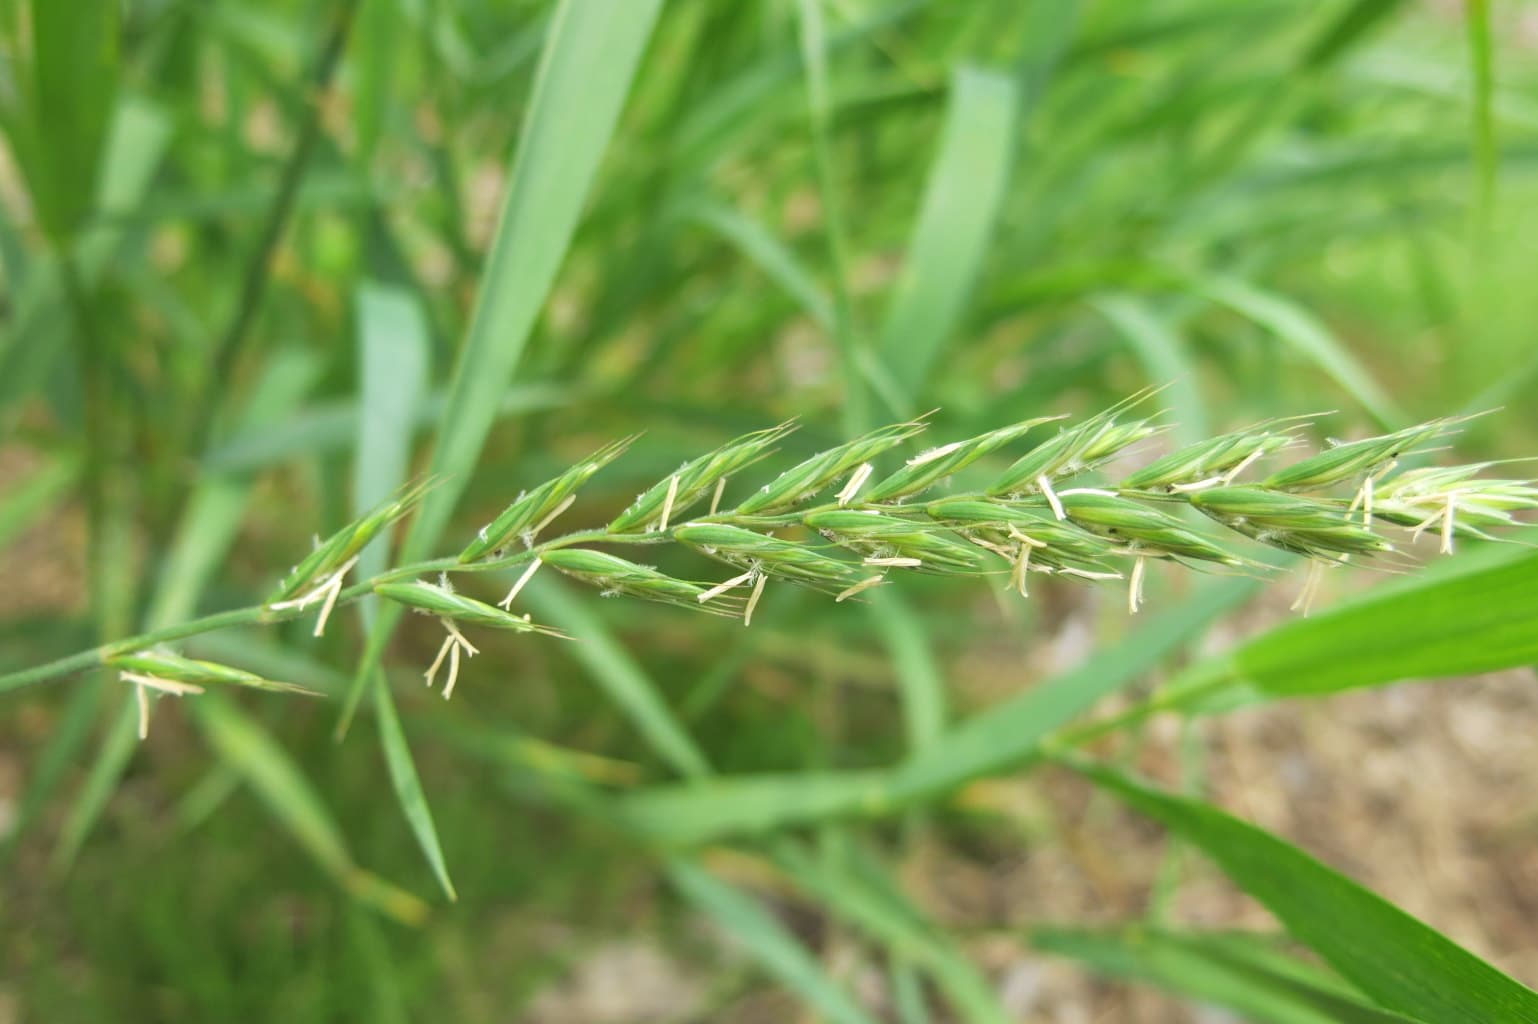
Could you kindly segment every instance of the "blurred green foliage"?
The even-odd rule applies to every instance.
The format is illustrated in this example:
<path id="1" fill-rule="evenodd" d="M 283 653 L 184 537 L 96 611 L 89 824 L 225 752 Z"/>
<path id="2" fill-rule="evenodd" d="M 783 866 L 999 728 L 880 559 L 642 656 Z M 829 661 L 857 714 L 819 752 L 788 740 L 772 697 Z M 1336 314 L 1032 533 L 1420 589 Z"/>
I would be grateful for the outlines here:
<path id="1" fill-rule="evenodd" d="M 1336 437 L 1505 404 L 1458 440 L 1471 458 L 1538 451 L 1533 240 L 1538 237 L 1538 121 L 1528 6 L 1352 0 L 978 0 L 671 0 L 6 0 L 0 7 L 0 444 L 0 543 L 12 595 L 0 609 L 0 672 L 196 614 L 259 601 L 310 547 L 420 473 L 440 481 L 401 544 L 409 559 L 457 552 L 512 499 L 613 440 L 645 434 L 586 487 L 568 519 L 599 525 L 679 464 L 741 433 L 798 417 L 776 470 L 875 426 L 931 411 L 935 432 L 961 438 L 1034 416 L 1093 411 L 1155 383 L 1182 442 L 1301 410 L 1342 409 L 1324 428 Z M 931 925 L 895 880 L 922 844 L 962 844 L 1002 825 L 948 801 L 960 783 L 1035 763 L 1039 742 L 1113 690 L 1139 684 L 1254 587 L 1153 588 L 1154 621 L 1124 639 L 1119 597 L 1069 591 L 1003 611 L 978 590 L 922 579 L 861 609 L 772 588 L 753 626 L 577 593 L 542 578 L 529 591 L 534 615 L 585 639 L 489 638 L 448 705 L 415 682 L 439 636 L 382 608 L 312 641 L 303 625 L 198 637 L 186 650 L 328 692 L 329 703 L 261 696 L 160 708 L 151 743 L 134 746 L 131 701 L 104 677 L 8 697 L 0 727 L 10 799 L 0 917 L 0 994 L 28 1020 L 507 1020 L 616 934 L 671 949 L 712 979 L 687 1019 L 732 1020 L 765 984 L 782 986 L 827 1020 L 877 1020 L 823 954 L 846 933 L 881 972 L 902 1021 L 1011 1019 L 959 937 Z M 1306 987 L 1249 941 L 1220 963 L 1205 939 L 1159 934 L 1154 954 L 1121 934 L 1051 933 L 1041 946 L 1270 1020 L 1413 1019 L 1372 967 L 1323 957 L 1361 990 L 1309 973 Z M 1086 667 L 1040 685 L 1029 654 L 1064 616 L 1079 616 L 1105 644 Z M 1535 1016 L 1519 985 L 1475 966 L 1479 1003 Z M 714 949 L 701 917 L 739 934 L 738 954 Z M 1273 865 L 1330 886 L 1289 847 Z M 981 649 L 986 687 L 954 685 Z M 729 845 L 702 857 L 687 844 L 720 834 Z"/>

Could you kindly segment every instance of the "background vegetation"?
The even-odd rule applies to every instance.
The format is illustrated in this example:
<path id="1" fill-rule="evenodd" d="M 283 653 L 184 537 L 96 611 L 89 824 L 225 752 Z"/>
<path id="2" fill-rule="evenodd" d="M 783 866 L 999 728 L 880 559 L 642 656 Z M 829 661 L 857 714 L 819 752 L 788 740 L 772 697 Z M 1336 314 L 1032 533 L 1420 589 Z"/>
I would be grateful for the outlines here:
<path id="1" fill-rule="evenodd" d="M 1181 441 L 1278 415 L 1339 408 L 1317 430 L 1343 437 L 1503 404 L 1455 442 L 1464 460 L 1538 452 L 1534 381 L 1538 12 L 1523 4 L 1186 0 L 686 2 L 682 0 L 4 1 L 0 427 L 0 673 L 145 628 L 259 600 L 310 545 L 408 477 L 433 472 L 441 482 L 395 552 L 398 561 L 456 551 L 510 500 L 605 442 L 644 430 L 631 453 L 588 484 L 567 520 L 598 525 L 677 464 L 743 432 L 798 416 L 780 463 L 932 407 L 935 433 L 959 438 L 1040 414 L 1093 412 L 1153 382 Z M 1538 1020 L 1533 993 L 1282 841 L 1213 809 L 1219 803 L 1377 885 L 1521 979 L 1538 979 L 1532 916 L 1496 920 L 1532 886 L 1537 812 L 1519 744 L 1538 710 L 1520 691 L 1483 704 L 1472 683 L 1449 683 L 1427 715 L 1495 708 L 1463 756 L 1510 767 L 1445 796 L 1395 754 L 1393 691 L 1294 702 L 1281 697 L 1532 664 L 1538 597 L 1531 555 L 1491 549 L 1407 582 L 1332 572 L 1324 605 L 1367 583 L 1394 592 L 1283 628 L 1296 584 L 1154 575 L 1147 612 L 1129 621 L 1120 590 L 1040 583 L 1024 603 L 973 582 L 914 580 L 860 606 L 770 586 L 752 627 L 535 580 L 531 610 L 582 640 L 488 639 L 448 704 L 417 682 L 439 639 L 430 622 L 401 621 L 375 678 L 353 675 L 370 630 L 350 610 L 318 641 L 305 622 L 196 637 L 185 649 L 327 691 L 330 701 L 259 695 L 160 703 L 149 742 L 136 743 L 132 694 L 105 674 L 7 694 L 0 729 L 5 885 L 0 919 L 0 1020 L 1094 1020 L 1195 1020 L 1199 1002 L 1262 1021 Z M 1475 864 L 1516 864 L 1468 893 L 1478 924 L 1431 900 L 1436 864 L 1398 862 L 1377 841 L 1420 842 L 1442 828 Z M 1171 671 L 1261 708 L 1186 701 L 1179 721 L 1135 710 Z M 1065 750 L 1090 708 L 1128 711 L 1081 763 Z M 1311 734 L 1333 736 L 1335 756 L 1305 758 Z M 1437 799 L 1438 824 L 1397 806 Z M 1365 816 L 1324 795 L 1363 791 Z M 1266 816 L 1280 804 L 1345 812 Z M 1250 639 L 1235 661 L 1202 658 Z"/>

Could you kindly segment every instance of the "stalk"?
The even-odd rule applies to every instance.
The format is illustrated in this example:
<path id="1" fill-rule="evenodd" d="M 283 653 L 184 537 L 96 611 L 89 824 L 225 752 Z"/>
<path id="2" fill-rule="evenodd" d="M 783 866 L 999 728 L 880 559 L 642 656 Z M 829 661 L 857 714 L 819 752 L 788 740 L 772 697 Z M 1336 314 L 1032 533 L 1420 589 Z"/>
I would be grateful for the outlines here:
<path id="1" fill-rule="evenodd" d="M 790 428 L 786 425 L 748 435 L 686 464 L 645 492 L 609 524 L 536 542 L 536 535 L 570 506 L 580 485 L 625 449 L 626 441 L 605 448 L 516 500 L 458 555 L 410 563 L 344 586 L 359 550 L 416 508 L 427 487 L 413 486 L 319 544 L 264 602 L 156 629 L 0 677 L 0 693 L 49 682 L 187 637 L 235 625 L 264 625 L 296 619 L 318 604 L 317 636 L 333 610 L 374 593 L 439 618 L 448 633 L 428 681 L 447 658 L 450 693 L 462 658 L 478 653 L 460 627 L 554 633 L 510 611 L 523 586 L 542 564 L 602 590 L 742 618 L 747 624 L 768 581 L 797 584 L 846 600 L 907 571 L 962 576 L 1006 575 L 1023 597 L 1029 573 L 1126 582 L 1129 612 L 1139 610 L 1147 567 L 1152 561 L 1250 572 L 1264 569 L 1169 509 L 1195 510 L 1231 537 L 1306 557 L 1311 570 L 1300 603 L 1305 615 L 1323 568 L 1384 557 L 1395 550 L 1381 532 L 1385 524 L 1434 537 L 1448 554 L 1459 536 L 1492 538 L 1489 529 L 1525 525 L 1513 514 L 1538 507 L 1538 487 L 1531 481 L 1482 477 L 1492 463 L 1395 471 L 1403 454 L 1449 434 L 1459 421 L 1438 420 L 1379 437 L 1337 445 L 1245 484 L 1239 479 L 1264 459 L 1296 444 L 1295 425 L 1282 420 L 1202 441 L 1165 456 L 1115 482 L 1085 486 L 1080 478 L 1162 429 L 1147 420 L 1126 420 L 1130 401 L 1041 440 L 984 488 L 925 499 L 916 495 L 1049 421 L 1037 419 L 927 450 L 887 477 L 874 477 L 870 460 L 919 432 L 919 422 L 885 427 L 801 462 L 726 511 L 718 510 L 727 478 L 755 464 Z M 683 545 L 731 568 L 731 578 L 711 585 L 671 578 L 656 569 L 596 550 L 593 545 L 650 546 Z M 524 569 L 500 609 L 460 595 L 447 583 L 449 576 Z M 1102 723 L 1062 738 L 1077 745 L 1106 729 Z M 841 483 L 832 501 L 809 500 Z"/>

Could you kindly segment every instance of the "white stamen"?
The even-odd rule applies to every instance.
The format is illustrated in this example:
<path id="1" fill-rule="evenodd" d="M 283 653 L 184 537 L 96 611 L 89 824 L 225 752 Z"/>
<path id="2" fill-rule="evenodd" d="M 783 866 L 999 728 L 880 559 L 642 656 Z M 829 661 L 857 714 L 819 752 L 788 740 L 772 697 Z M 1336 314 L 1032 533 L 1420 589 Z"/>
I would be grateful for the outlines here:
<path id="1" fill-rule="evenodd" d="M 677 494 L 679 480 L 676 473 L 670 478 L 657 529 L 660 532 L 665 532 L 668 527 L 668 522 Z"/>
<path id="2" fill-rule="evenodd" d="M 853 472 L 843 488 L 836 494 L 836 501 L 839 506 L 847 505 L 855 496 L 873 472 L 874 466 L 868 462 L 862 464 Z"/>
<path id="3" fill-rule="evenodd" d="M 911 557 L 893 556 L 891 557 L 868 557 L 863 560 L 863 564 L 867 566 L 919 567 L 923 564 L 921 559 Z"/>
<path id="4" fill-rule="evenodd" d="M 1021 597 L 1028 597 L 1026 579 L 1033 547 L 1029 544 L 1022 542 L 1019 546 L 1019 551 L 1013 569 L 1011 582 L 1017 587 Z"/>
<path id="5" fill-rule="evenodd" d="M 919 466 L 934 461 L 951 453 L 962 447 L 967 441 L 958 441 L 927 450 L 916 456 L 907 460 L 906 465 L 910 467 Z"/>
<path id="6" fill-rule="evenodd" d="M 167 679 L 162 677 L 125 671 L 120 673 L 120 679 L 132 682 L 141 686 L 174 696 L 195 695 L 203 694 L 206 690 L 200 685 Z"/>
<path id="7" fill-rule="evenodd" d="M 448 677 L 443 690 L 444 699 L 450 699 L 455 686 L 459 670 L 461 650 L 467 658 L 480 652 L 469 642 L 450 619 L 439 619 L 448 633 L 433 663 L 425 674 L 428 687 L 432 686 L 434 678 L 446 655 L 449 661 Z"/>
<path id="8" fill-rule="evenodd" d="M 1058 492 L 1059 497 L 1063 497 L 1077 495 L 1092 495 L 1110 497 L 1118 497 L 1117 492 L 1104 489 L 1084 487 L 1085 488 L 1073 488 Z"/>
<path id="9" fill-rule="evenodd" d="M 193 684 L 166 679 L 151 675 L 123 671 L 119 673 L 119 679 L 135 684 L 135 693 L 138 715 L 138 725 L 137 734 L 140 741 L 147 739 L 150 710 L 148 695 L 150 689 L 176 696 L 191 694 L 200 694 L 205 692 L 203 687 Z"/>
<path id="10" fill-rule="evenodd" d="M 498 603 L 500 607 L 510 611 L 511 604 L 540 567 L 542 563 L 537 556 L 515 582 L 506 596 Z"/>
<path id="11" fill-rule="evenodd" d="M 345 576 L 357 562 L 360 556 L 355 555 L 319 582 L 314 588 L 299 597 L 286 601 L 274 603 L 267 607 L 274 610 L 297 609 L 301 610 L 316 602 L 323 602 L 313 635 L 317 637 L 323 635 L 326 624 L 339 596 Z"/>
<path id="12" fill-rule="evenodd" d="M 1364 525 L 1370 527 L 1372 523 L 1374 490 L 1376 482 L 1382 479 L 1398 466 L 1397 459 L 1386 464 L 1376 472 L 1365 477 L 1362 485 L 1348 507 L 1348 513 L 1356 510 L 1359 505 L 1364 506 Z"/>
<path id="13" fill-rule="evenodd" d="M 442 622 L 447 630 L 457 642 L 459 646 L 463 648 L 468 656 L 473 656 L 480 653 L 464 636 L 458 629 L 452 620 L 443 619 Z M 529 621 L 529 614 L 524 614 L 524 621 Z"/>
<path id="14" fill-rule="evenodd" d="M 753 579 L 756 573 L 756 569 L 752 569 L 719 584 L 697 595 L 698 603 L 704 603 L 736 587 Z"/>
<path id="15" fill-rule="evenodd" d="M 1046 542 L 1030 537 L 1011 524 L 1008 529 L 1012 538 L 1024 544 L 1034 548 L 1045 548 L 1049 546 Z"/>
<path id="16" fill-rule="evenodd" d="M 1073 567 L 1064 567 L 1057 570 L 1060 575 L 1066 575 L 1093 580 L 1119 580 L 1125 578 L 1121 572 L 1104 572 L 1084 570 Z"/>
<path id="17" fill-rule="evenodd" d="M 1312 605 L 1322 580 L 1322 562 L 1312 561 L 1303 587 L 1298 596 L 1289 608 L 1294 611 L 1300 611 L 1303 617 L 1308 617 Z"/>
<path id="18" fill-rule="evenodd" d="M 451 648 L 456 646 L 454 636 L 450 635 L 445 637 L 434 660 L 424 674 L 425 681 L 428 688 L 433 686 L 437 672 Z"/>
<path id="19" fill-rule="evenodd" d="M 460 658 L 460 645 L 456 642 L 450 648 L 449 670 L 447 680 L 442 693 L 445 700 L 450 699 L 457 680 Z"/>
<path id="20" fill-rule="evenodd" d="M 1440 551 L 1444 554 L 1452 554 L 1454 550 L 1453 543 L 1455 507 L 1456 499 L 1454 494 L 1450 493 L 1446 497 L 1445 509 L 1442 526 Z"/>
<path id="21" fill-rule="evenodd" d="M 331 613 L 334 608 L 342 587 L 343 577 L 348 570 L 358 560 L 355 556 L 333 576 L 327 589 L 327 595 L 317 618 L 313 636 L 318 637 L 322 636 Z"/>
<path id="22" fill-rule="evenodd" d="M 576 494 L 569 495 L 547 515 L 530 529 L 524 532 L 523 536 L 526 546 L 530 546 L 534 537 L 547 526 L 568 509 L 576 501 Z"/>
<path id="23" fill-rule="evenodd" d="M 744 611 L 744 626 L 750 626 L 752 615 L 764 589 L 767 579 L 767 574 L 759 570 L 755 584 Z"/>
<path id="24" fill-rule="evenodd" d="M 720 501 L 723 495 L 727 477 L 723 476 L 717 482 L 713 494 L 709 509 L 709 514 L 714 515 L 717 513 Z"/>
<path id="25" fill-rule="evenodd" d="M 964 539 L 973 544 L 1007 559 L 1012 560 L 1016 557 L 1016 549 L 1007 547 L 990 542 L 980 537 L 964 535 Z"/>
<path id="26" fill-rule="evenodd" d="M 1064 509 L 1048 478 L 1044 473 L 1036 477 L 1036 482 L 1049 504 L 1056 519 L 1063 520 L 1067 517 Z"/>
<path id="27" fill-rule="evenodd" d="M 835 598 L 835 602 L 839 603 L 866 590 L 886 582 L 884 575 L 874 575 L 857 583 L 838 594 Z"/>
<path id="28" fill-rule="evenodd" d="M 1226 473 L 1219 478 L 1224 486 L 1228 485 L 1253 463 L 1263 456 L 1265 448 L 1257 448 Z"/>
<path id="29" fill-rule="evenodd" d="M 1436 523 L 1445 518 L 1445 509 L 1438 509 L 1437 511 L 1428 516 L 1411 529 L 1411 537 L 1412 541 L 1418 541 L 1422 533 L 1434 523 Z"/>
<path id="30" fill-rule="evenodd" d="M 1130 614 L 1136 614 L 1143 601 L 1143 585 L 1145 573 L 1146 557 L 1140 556 L 1135 559 L 1128 588 L 1128 605 Z"/>
<path id="31" fill-rule="evenodd" d="M 1189 483 L 1172 485 L 1170 489 L 1175 492 L 1194 492 L 1221 485 L 1225 485 L 1229 482 L 1229 478 L 1224 476 L 1216 476 Z"/>

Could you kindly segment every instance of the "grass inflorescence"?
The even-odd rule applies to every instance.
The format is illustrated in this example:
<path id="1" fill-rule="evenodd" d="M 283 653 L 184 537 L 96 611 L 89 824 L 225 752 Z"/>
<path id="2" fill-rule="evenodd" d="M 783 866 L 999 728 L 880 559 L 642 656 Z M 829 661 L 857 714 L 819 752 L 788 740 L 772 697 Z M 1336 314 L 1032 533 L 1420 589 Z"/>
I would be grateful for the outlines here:
<path id="1" fill-rule="evenodd" d="M 426 488 L 416 485 L 320 542 L 263 605 L 202 620 L 211 629 L 238 622 L 293 618 L 318 603 L 317 636 L 334 607 L 370 593 L 441 621 L 447 636 L 425 675 L 430 686 L 447 659 L 446 698 L 452 693 L 462 658 L 479 653 L 463 632 L 473 627 L 563 636 L 511 610 L 524 586 L 543 564 L 606 594 L 633 597 L 750 620 L 769 582 L 804 586 L 846 601 L 907 573 L 1002 579 L 1025 597 L 1029 574 L 1124 583 L 1129 611 L 1139 611 L 1150 561 L 1232 571 L 1258 571 L 1266 565 L 1232 544 L 1237 540 L 1307 559 L 1308 576 L 1295 607 L 1307 613 L 1325 567 L 1380 560 L 1430 531 L 1447 554 L 1460 536 L 1491 539 L 1495 528 L 1522 526 L 1514 513 L 1538 508 L 1538 486 L 1529 480 L 1480 476 L 1493 463 L 1400 469 L 1401 460 L 1456 430 L 1459 421 L 1442 418 L 1365 440 L 1333 443 L 1322 451 L 1266 471 L 1264 462 L 1301 445 L 1298 420 L 1276 420 L 1187 445 L 1111 480 L 1103 470 L 1164 429 L 1153 417 L 1131 417 L 1136 398 L 1026 443 L 1061 417 L 1036 418 L 921 451 L 886 476 L 875 473 L 874 461 L 925 430 L 922 420 L 889 425 L 801 461 L 730 507 L 722 504 L 732 477 L 769 455 L 794 425 L 786 423 L 732 440 L 656 482 L 605 527 L 538 539 L 572 504 L 581 485 L 623 453 L 634 438 L 614 442 L 516 499 L 455 558 L 398 567 L 349 587 L 344 585 L 362 547 L 416 507 Z M 206 682 L 282 688 L 243 670 L 180 658 L 154 645 L 202 631 L 196 621 L 0 679 L 5 688 L 46 680 L 104 660 L 139 690 L 194 695 Z M 726 580 L 690 581 L 602 549 L 676 543 L 730 569 Z M 497 607 L 454 591 L 449 574 L 514 569 L 520 574 Z M 1012 445 L 1026 447 L 1007 467 L 969 489 L 934 494 L 957 473 Z"/>

